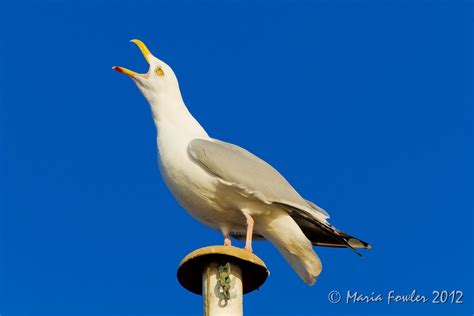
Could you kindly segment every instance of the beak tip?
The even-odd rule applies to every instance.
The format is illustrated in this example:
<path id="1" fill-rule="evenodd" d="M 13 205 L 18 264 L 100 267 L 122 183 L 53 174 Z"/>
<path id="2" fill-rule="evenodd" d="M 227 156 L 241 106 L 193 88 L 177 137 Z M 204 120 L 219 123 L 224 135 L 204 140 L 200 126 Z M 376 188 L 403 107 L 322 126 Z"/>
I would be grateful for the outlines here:
<path id="1" fill-rule="evenodd" d="M 112 69 L 120 73 L 123 73 L 123 71 L 121 67 L 117 66 L 113 66 Z"/>

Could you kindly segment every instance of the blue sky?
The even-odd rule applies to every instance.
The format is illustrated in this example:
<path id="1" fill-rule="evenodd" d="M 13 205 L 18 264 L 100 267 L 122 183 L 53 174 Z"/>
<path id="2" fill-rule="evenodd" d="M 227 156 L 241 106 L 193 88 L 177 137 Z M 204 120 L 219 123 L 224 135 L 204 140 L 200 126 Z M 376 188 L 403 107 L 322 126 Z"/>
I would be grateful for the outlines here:
<path id="1" fill-rule="evenodd" d="M 270 243 L 254 243 L 254 249 L 271 270 L 271 276 L 260 290 L 245 296 L 245 311 L 251 315 L 299 314 L 303 315 L 410 314 L 469 315 L 473 313 L 472 162 L 472 1 L 290 1 L 260 2 L 232 1 L 1 1 L 0 8 L 0 315 L 123 315 L 200 314 L 201 298 L 180 288 L 174 273 L 181 258 L 194 248 L 223 242 L 220 234 L 198 224 L 179 207 L 161 180 L 157 166 L 155 131 L 148 106 L 131 80 L 110 70 L 116 64 L 142 72 L 148 66 L 136 47 L 128 42 L 132 38 L 142 39 L 156 55 L 175 68 L 187 106 L 211 136 L 243 146 L 274 165 L 304 196 L 329 210 L 334 225 L 374 244 L 362 259 L 345 249 L 316 248 L 323 262 L 323 273 L 313 288 L 302 283 Z M 430 298 L 433 290 L 463 290 L 463 304 L 331 304 L 326 297 L 331 290 L 405 294 L 415 289 Z"/>

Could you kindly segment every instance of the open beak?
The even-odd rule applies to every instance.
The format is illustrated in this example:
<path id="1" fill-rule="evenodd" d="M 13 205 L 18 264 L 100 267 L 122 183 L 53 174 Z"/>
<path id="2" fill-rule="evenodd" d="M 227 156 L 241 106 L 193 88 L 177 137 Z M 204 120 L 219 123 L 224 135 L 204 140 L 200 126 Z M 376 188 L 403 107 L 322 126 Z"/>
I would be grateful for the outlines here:
<path id="1" fill-rule="evenodd" d="M 151 52 L 149 50 L 143 42 L 137 39 L 134 39 L 130 41 L 132 42 L 138 46 L 147 62 L 150 64 L 150 56 L 152 56 Z M 138 76 L 145 76 L 145 74 L 140 74 L 138 73 L 123 67 L 117 66 L 113 66 L 112 69 L 120 73 L 123 73 L 133 78 L 133 77 Z"/>

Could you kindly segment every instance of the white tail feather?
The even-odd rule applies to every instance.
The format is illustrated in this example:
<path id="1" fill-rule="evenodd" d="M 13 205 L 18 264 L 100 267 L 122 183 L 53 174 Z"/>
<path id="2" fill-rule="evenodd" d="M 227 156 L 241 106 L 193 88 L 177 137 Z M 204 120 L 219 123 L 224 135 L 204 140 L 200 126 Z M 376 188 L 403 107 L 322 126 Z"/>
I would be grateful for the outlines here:
<path id="1" fill-rule="evenodd" d="M 322 271 L 322 265 L 320 260 L 314 251 L 310 240 L 306 237 L 301 229 L 291 216 L 285 211 L 278 209 L 273 209 L 271 215 L 273 216 L 265 216 L 255 217 L 255 223 L 259 234 L 263 236 L 275 246 L 303 281 L 309 285 L 313 285 L 316 279 Z"/>
<path id="2" fill-rule="evenodd" d="M 318 277 L 322 270 L 322 265 L 320 260 L 312 248 L 308 249 L 299 249 L 298 253 L 292 253 L 286 249 L 281 245 L 274 244 L 276 247 L 293 269 L 305 283 L 309 285 L 313 285 Z"/>

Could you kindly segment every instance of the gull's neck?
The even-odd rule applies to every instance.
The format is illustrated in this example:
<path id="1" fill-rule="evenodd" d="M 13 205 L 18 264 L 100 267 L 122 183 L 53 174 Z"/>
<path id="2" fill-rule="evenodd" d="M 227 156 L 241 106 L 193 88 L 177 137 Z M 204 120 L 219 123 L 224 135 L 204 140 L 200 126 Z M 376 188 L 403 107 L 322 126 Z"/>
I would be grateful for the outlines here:
<path id="1" fill-rule="evenodd" d="M 174 91 L 164 91 L 160 93 L 154 93 L 153 96 L 147 96 L 152 112 L 159 139 L 165 137 L 178 141 L 178 139 L 185 140 L 191 140 L 195 138 L 208 138 L 208 135 L 204 129 L 188 110 L 183 100 L 179 88 Z"/>

